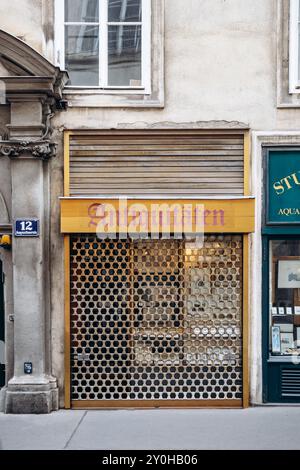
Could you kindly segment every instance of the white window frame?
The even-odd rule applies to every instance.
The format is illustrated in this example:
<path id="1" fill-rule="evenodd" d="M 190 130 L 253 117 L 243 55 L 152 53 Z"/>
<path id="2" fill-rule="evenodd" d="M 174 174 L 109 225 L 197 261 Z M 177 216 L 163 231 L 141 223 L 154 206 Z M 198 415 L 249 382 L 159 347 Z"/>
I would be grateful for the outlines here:
<path id="1" fill-rule="evenodd" d="M 299 30 L 300 26 L 299 19 L 299 8 L 300 0 L 290 0 L 290 7 L 289 30 L 289 93 L 292 94 L 296 93 L 300 93 L 299 61 Z"/>
<path id="2" fill-rule="evenodd" d="M 99 51 L 99 86 L 77 86 L 71 85 L 66 87 L 69 91 L 92 90 L 100 90 L 107 92 L 129 93 L 151 95 L 151 0 L 142 0 L 142 40 L 141 63 L 141 86 L 110 86 L 107 84 L 108 80 L 108 58 L 107 54 L 108 32 L 108 26 L 119 25 L 130 26 L 139 22 L 108 22 L 108 0 L 99 0 L 99 19 L 100 33 L 99 40 L 100 44 Z M 65 69 L 65 25 L 76 25 L 76 23 L 65 23 L 65 0 L 55 0 L 55 64 L 62 69 Z"/>

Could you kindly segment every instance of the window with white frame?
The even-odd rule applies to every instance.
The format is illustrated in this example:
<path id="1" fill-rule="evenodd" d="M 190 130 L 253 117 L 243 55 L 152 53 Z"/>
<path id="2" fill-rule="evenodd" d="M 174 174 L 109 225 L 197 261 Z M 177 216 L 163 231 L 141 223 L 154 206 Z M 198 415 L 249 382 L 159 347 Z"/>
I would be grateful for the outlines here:
<path id="1" fill-rule="evenodd" d="M 70 79 L 68 86 L 75 87 L 109 89 L 135 89 L 150 93 L 151 59 L 151 0 L 56 0 L 56 53 L 58 65 L 68 71 Z"/>
<path id="2" fill-rule="evenodd" d="M 300 0 L 290 0 L 290 27 L 289 50 L 289 89 L 290 93 L 300 93 Z"/>

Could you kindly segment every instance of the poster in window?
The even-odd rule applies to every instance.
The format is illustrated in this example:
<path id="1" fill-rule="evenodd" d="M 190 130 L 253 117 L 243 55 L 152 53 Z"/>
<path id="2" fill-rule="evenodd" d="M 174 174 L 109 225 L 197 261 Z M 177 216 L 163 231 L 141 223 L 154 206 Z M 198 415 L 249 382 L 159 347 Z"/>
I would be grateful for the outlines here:
<path id="1" fill-rule="evenodd" d="M 275 354 L 280 354 L 281 352 L 281 348 L 280 331 L 280 327 L 274 326 L 272 328 L 272 352 Z"/>
<path id="2" fill-rule="evenodd" d="M 278 263 L 278 289 L 291 289 L 300 288 L 300 259 L 294 260 L 280 260 Z"/>
<path id="3" fill-rule="evenodd" d="M 281 350 L 282 354 L 287 354 L 294 348 L 294 344 L 293 333 L 281 333 Z"/>

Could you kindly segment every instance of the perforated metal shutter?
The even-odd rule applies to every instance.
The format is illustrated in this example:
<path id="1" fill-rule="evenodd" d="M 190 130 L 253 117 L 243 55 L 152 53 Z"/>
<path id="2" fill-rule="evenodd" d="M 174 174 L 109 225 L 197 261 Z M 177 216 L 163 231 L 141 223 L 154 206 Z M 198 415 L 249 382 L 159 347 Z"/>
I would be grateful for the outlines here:
<path id="1" fill-rule="evenodd" d="M 192 241 L 174 240 L 98 240 L 95 235 L 81 235 L 71 237 L 71 354 L 72 400 L 106 402 L 124 400 L 242 400 L 242 237 L 238 235 L 209 235 L 205 237 L 204 246 L 199 249 Z"/>
<path id="2" fill-rule="evenodd" d="M 244 169 L 244 133 L 196 131 L 122 131 L 100 132 L 71 135 L 70 142 L 70 192 L 71 196 L 150 195 L 167 195 L 174 196 L 193 195 L 198 196 L 221 195 L 243 195 Z"/>

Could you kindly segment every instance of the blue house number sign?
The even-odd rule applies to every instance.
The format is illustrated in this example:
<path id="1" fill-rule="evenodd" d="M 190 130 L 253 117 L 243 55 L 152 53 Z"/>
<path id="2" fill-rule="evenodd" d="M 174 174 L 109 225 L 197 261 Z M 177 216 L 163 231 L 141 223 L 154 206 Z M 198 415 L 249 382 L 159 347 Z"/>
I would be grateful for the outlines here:
<path id="1" fill-rule="evenodd" d="M 15 222 L 15 228 L 14 235 L 17 237 L 38 237 L 39 235 L 39 220 L 37 219 L 17 219 Z"/>

